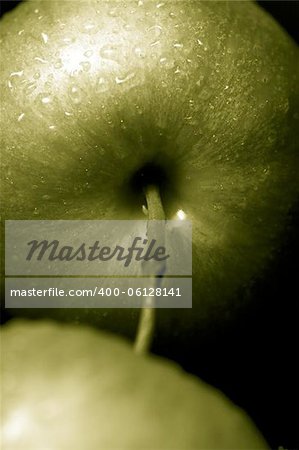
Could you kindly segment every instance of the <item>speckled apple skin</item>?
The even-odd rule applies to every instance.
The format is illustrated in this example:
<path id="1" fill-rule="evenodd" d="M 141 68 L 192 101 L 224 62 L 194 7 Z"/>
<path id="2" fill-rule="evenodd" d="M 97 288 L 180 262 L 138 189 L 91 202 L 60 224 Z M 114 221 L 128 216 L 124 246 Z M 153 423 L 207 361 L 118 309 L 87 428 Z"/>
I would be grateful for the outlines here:
<path id="1" fill-rule="evenodd" d="M 48 321 L 40 322 L 17 321 L 2 328 L 1 335 L 3 344 L 2 365 L 2 439 L 3 450 L 39 450 L 43 449 L 106 450 L 175 450 L 219 450 L 266 449 L 267 445 L 253 424 L 243 411 L 235 406 L 219 391 L 192 376 L 186 374 L 178 366 L 165 360 L 148 356 L 140 357 L 133 353 L 131 345 L 112 335 L 97 332 L 86 327 L 54 324 Z"/>
<path id="2" fill-rule="evenodd" d="M 129 188 L 131 176 L 145 164 L 154 163 L 164 169 L 168 182 L 161 194 L 167 218 L 173 218 L 181 208 L 193 225 L 193 309 L 189 311 L 159 311 L 157 333 L 161 332 L 172 338 L 174 322 L 178 335 L 187 336 L 217 318 L 231 317 L 238 306 L 236 292 L 258 275 L 262 276 L 264 268 L 282 240 L 287 213 L 297 194 L 298 144 L 298 49 L 282 29 L 256 5 L 250 2 L 144 1 L 123 2 L 105 1 L 68 2 L 59 1 L 26 2 L 4 17 L 1 23 L 1 107 L 3 200 L 2 215 L 4 219 L 143 219 L 142 194 Z M 54 312 L 55 316 L 70 320 L 86 321 L 133 335 L 137 323 L 138 311 L 69 310 Z M 35 314 L 54 314 L 49 312 L 29 311 Z"/>

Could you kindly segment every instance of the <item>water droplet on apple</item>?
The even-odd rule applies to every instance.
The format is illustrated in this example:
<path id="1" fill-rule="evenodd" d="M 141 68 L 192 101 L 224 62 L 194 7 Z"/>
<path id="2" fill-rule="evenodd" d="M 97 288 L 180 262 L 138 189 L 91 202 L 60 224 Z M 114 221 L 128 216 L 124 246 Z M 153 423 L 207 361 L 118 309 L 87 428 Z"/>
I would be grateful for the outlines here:
<path id="1" fill-rule="evenodd" d="M 121 119 L 120 122 L 120 127 L 122 130 L 126 130 L 127 128 L 127 126 L 125 124 L 123 119 Z"/>
<path id="2" fill-rule="evenodd" d="M 146 31 L 151 33 L 155 35 L 155 37 L 159 37 L 161 35 L 162 31 L 162 27 L 159 25 L 154 25 L 149 27 L 148 27 Z"/>
<path id="3" fill-rule="evenodd" d="M 175 19 L 175 13 L 171 12 L 169 13 L 169 17 L 173 19 L 174 17 Z"/>
<path id="4" fill-rule="evenodd" d="M 144 50 L 139 47 L 135 47 L 134 50 L 134 52 L 137 57 L 142 59 L 145 58 L 146 54 Z"/>
<path id="5" fill-rule="evenodd" d="M 93 55 L 93 51 L 92 50 L 88 50 L 84 52 L 84 56 L 88 58 L 89 58 Z"/>
<path id="6" fill-rule="evenodd" d="M 106 92 L 108 89 L 108 84 L 106 80 L 102 77 L 99 77 L 96 84 L 96 92 L 101 93 Z"/>
<path id="7" fill-rule="evenodd" d="M 167 57 L 163 56 L 162 56 L 159 61 L 161 66 L 163 66 L 163 68 L 168 69 L 172 69 L 174 67 L 175 63 L 173 59 L 169 60 Z"/>
<path id="8" fill-rule="evenodd" d="M 49 37 L 46 33 L 42 32 L 41 34 L 42 40 L 45 44 L 47 44 L 49 39 Z"/>
<path id="9" fill-rule="evenodd" d="M 154 25 L 152 26 L 148 27 L 146 31 L 151 34 L 153 35 L 154 39 L 151 43 L 151 44 L 149 45 L 154 46 L 158 45 L 160 41 L 159 39 L 162 33 L 162 27 L 159 25 Z"/>
<path id="10" fill-rule="evenodd" d="M 63 42 L 66 44 L 70 44 L 75 42 L 76 40 L 76 38 L 74 37 L 70 38 L 72 37 L 65 37 L 67 38 L 63 38 Z"/>
<path id="11" fill-rule="evenodd" d="M 52 83 L 54 80 L 54 75 L 52 71 L 51 73 L 49 73 L 47 77 L 47 81 L 48 83 Z"/>
<path id="12" fill-rule="evenodd" d="M 54 64 L 54 68 L 57 69 L 61 69 L 63 66 L 62 60 L 60 59 L 58 59 Z"/>
<path id="13" fill-rule="evenodd" d="M 176 41 L 173 45 L 174 48 L 179 49 L 183 48 L 184 47 L 182 43 L 177 42 Z"/>
<path id="14" fill-rule="evenodd" d="M 44 105 L 49 105 L 47 104 L 51 103 L 51 97 L 47 95 L 45 97 L 44 94 L 42 94 L 41 101 Z"/>
<path id="15" fill-rule="evenodd" d="M 20 122 L 21 122 L 25 116 L 25 113 L 22 113 L 18 116 L 17 121 Z"/>
<path id="16" fill-rule="evenodd" d="M 20 71 L 11 72 L 10 74 L 10 77 L 22 77 L 24 73 L 24 70 L 22 70 Z"/>
<path id="17" fill-rule="evenodd" d="M 21 77 L 23 76 L 24 72 L 22 69 L 21 71 L 11 72 L 7 83 L 9 88 L 12 89 L 18 85 L 21 81 Z"/>
<path id="18" fill-rule="evenodd" d="M 41 75 L 39 69 L 38 72 L 37 70 L 33 76 L 33 78 L 37 80 L 38 79 L 39 79 Z"/>
<path id="19" fill-rule="evenodd" d="M 117 85 L 126 83 L 131 80 L 135 77 L 135 73 L 134 72 L 128 73 L 130 74 L 115 77 L 115 81 Z"/>
<path id="20" fill-rule="evenodd" d="M 159 45 L 160 41 L 161 40 L 155 40 L 157 41 L 153 41 L 150 45 L 152 47 Z"/>
<path id="21" fill-rule="evenodd" d="M 52 197 L 48 195 L 47 195 L 43 195 L 42 198 L 44 200 L 48 200 Z"/>
<path id="22" fill-rule="evenodd" d="M 112 9 L 108 11 L 110 12 L 108 12 L 109 16 L 114 17 L 118 16 L 117 15 L 117 9 L 115 8 Z"/>
<path id="23" fill-rule="evenodd" d="M 221 205 L 217 204 L 213 204 L 213 209 L 216 211 L 218 211 L 222 209 Z"/>
<path id="24" fill-rule="evenodd" d="M 273 129 L 269 134 L 267 138 L 268 142 L 271 144 L 272 144 L 276 141 L 277 137 L 277 134 Z"/>
<path id="25" fill-rule="evenodd" d="M 55 130 L 56 129 L 55 125 L 50 125 L 49 128 L 51 130 Z"/>
<path id="26" fill-rule="evenodd" d="M 148 216 L 148 210 L 145 205 L 142 205 L 142 211 L 145 216 Z"/>
<path id="27" fill-rule="evenodd" d="M 48 62 L 48 61 L 40 57 L 35 57 L 34 60 L 43 64 L 47 64 Z"/>
<path id="28" fill-rule="evenodd" d="M 287 98 L 280 106 L 279 110 L 284 113 L 287 113 L 289 109 L 289 101 Z"/>
<path id="29" fill-rule="evenodd" d="M 83 71 L 87 72 L 89 71 L 91 67 L 91 63 L 88 61 L 84 61 L 80 62 L 80 64 L 81 68 L 82 66 Z"/>
<path id="30" fill-rule="evenodd" d="M 90 21 L 89 21 L 85 23 L 79 28 L 80 32 L 88 34 L 92 34 L 96 33 L 96 26 L 94 22 Z"/>
<path id="31" fill-rule="evenodd" d="M 31 82 L 27 82 L 24 89 L 25 94 L 29 94 L 33 92 L 37 87 L 37 86 L 36 82 L 32 81 Z"/>
<path id="32" fill-rule="evenodd" d="M 80 89 L 77 86 L 73 85 L 69 88 L 69 93 L 70 97 L 73 102 L 73 103 L 78 104 L 81 102 L 82 97 Z"/>
<path id="33" fill-rule="evenodd" d="M 38 208 L 34 208 L 33 214 L 35 215 L 39 215 L 39 209 Z"/>
<path id="34" fill-rule="evenodd" d="M 117 48 L 112 46 L 106 45 L 101 48 L 100 53 L 101 58 L 110 60 L 117 61 L 119 56 L 118 53 Z"/>

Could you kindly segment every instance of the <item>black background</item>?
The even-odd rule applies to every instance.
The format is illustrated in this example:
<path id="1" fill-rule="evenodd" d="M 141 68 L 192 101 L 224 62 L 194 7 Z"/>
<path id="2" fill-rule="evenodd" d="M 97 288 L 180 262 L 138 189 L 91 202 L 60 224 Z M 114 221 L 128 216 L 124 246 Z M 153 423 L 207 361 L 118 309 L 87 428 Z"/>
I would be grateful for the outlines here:
<path id="1" fill-rule="evenodd" d="M 298 253 L 299 249 L 298 236 L 299 204 L 290 213 L 290 220 L 286 235 L 285 244 L 270 268 L 266 277 L 256 283 L 254 287 L 255 300 L 250 310 L 240 314 L 237 322 L 228 329 L 219 327 L 205 336 L 204 345 L 191 341 L 189 348 L 165 347 L 160 343 L 155 343 L 153 350 L 179 362 L 183 367 L 223 390 L 230 398 L 247 410 L 265 436 L 272 448 L 282 447 L 289 450 L 299 448 L 297 429 L 299 424 L 298 407 L 298 372 L 297 368 L 298 352 L 298 335 L 297 331 L 298 317 L 297 300 L 299 296 L 298 283 L 296 278 L 299 274 Z M 293 1 L 262 1 L 257 2 L 275 17 L 294 39 L 298 42 L 299 2 Z M 1 1 L 1 15 L 17 6 L 20 1 Z"/>

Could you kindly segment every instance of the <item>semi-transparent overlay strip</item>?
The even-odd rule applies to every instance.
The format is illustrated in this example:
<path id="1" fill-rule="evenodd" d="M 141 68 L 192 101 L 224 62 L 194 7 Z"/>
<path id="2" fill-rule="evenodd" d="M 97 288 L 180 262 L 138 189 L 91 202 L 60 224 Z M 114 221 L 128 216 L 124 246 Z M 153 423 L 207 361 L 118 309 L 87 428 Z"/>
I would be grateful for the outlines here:
<path id="1" fill-rule="evenodd" d="M 145 306 L 159 308 L 192 308 L 192 278 L 187 278 L 6 278 L 5 285 L 5 308 L 141 308 Z"/>
<path id="2" fill-rule="evenodd" d="M 187 276 L 192 275 L 192 229 L 191 222 L 184 220 L 158 221 L 140 220 L 120 220 L 114 221 L 98 220 L 86 221 L 74 220 L 33 221 L 19 220 L 5 222 L 5 269 L 6 275 L 17 276 L 37 276 L 41 275 L 56 276 L 137 276 L 161 274 L 175 276 Z"/>

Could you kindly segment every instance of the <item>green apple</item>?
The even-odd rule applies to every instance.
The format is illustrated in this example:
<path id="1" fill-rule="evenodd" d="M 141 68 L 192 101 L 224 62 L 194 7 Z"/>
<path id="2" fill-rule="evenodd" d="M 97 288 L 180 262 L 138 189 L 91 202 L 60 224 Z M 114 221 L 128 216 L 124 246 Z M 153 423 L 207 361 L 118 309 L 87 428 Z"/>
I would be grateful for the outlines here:
<path id="1" fill-rule="evenodd" d="M 1 359 L 3 376 L 2 409 L 2 438 L 3 450 L 79 449 L 129 450 L 210 449 L 267 449 L 266 443 L 245 413 L 233 404 L 220 392 L 192 376 L 188 375 L 174 364 L 155 357 L 138 357 L 133 353 L 130 345 L 122 340 L 86 327 L 56 324 L 49 321 L 34 322 L 22 321 L 13 321 L 2 328 L 3 355 Z"/>
<path id="2" fill-rule="evenodd" d="M 159 187 L 167 219 L 190 219 L 193 226 L 193 309 L 188 311 L 158 311 L 158 331 L 172 337 L 173 323 L 180 336 L 187 336 L 216 317 L 232 314 L 238 303 L 236 293 L 262 271 L 282 239 L 287 213 L 297 193 L 296 173 L 298 166 L 296 143 L 298 135 L 298 50 L 293 42 L 271 18 L 252 2 L 162 1 L 54 1 L 26 2 L 4 17 L 1 24 L 1 107 L 3 200 L 2 215 L 4 219 L 143 219 L 144 183 L 154 183 Z M 138 311 L 69 310 L 65 311 L 34 311 L 38 314 L 55 314 L 68 320 L 91 321 L 101 326 L 133 334 L 137 325 Z"/>

